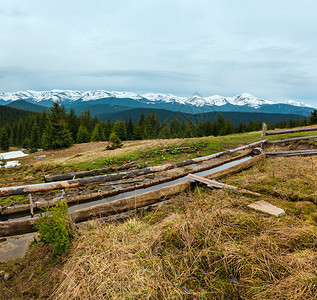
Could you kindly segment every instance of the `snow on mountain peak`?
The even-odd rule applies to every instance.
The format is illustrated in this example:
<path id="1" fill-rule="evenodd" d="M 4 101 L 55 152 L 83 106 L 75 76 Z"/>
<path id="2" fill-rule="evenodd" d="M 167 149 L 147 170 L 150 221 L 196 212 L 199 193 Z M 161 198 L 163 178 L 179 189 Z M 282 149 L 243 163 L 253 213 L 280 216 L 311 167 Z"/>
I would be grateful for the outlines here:
<path id="1" fill-rule="evenodd" d="M 35 91 L 29 90 L 16 92 L 0 93 L 0 100 L 6 101 L 27 100 L 32 100 L 33 102 L 50 101 L 70 102 L 79 100 L 84 101 L 98 100 L 104 98 L 114 98 L 121 99 L 126 98 L 149 103 L 157 102 L 170 103 L 176 103 L 184 105 L 191 105 L 199 107 L 206 106 L 222 106 L 228 104 L 239 106 L 248 106 L 256 109 L 266 104 L 272 105 L 271 104 L 283 103 L 294 106 L 301 107 L 312 107 L 309 105 L 292 100 L 289 100 L 285 102 L 278 102 L 270 100 L 258 98 L 248 93 L 244 93 L 231 97 L 226 97 L 218 95 L 203 97 L 197 91 L 190 97 L 182 97 L 169 94 L 153 93 L 139 94 L 131 92 L 105 91 L 106 90 L 86 91 L 62 90 L 58 89 L 54 89 L 50 91 Z"/>

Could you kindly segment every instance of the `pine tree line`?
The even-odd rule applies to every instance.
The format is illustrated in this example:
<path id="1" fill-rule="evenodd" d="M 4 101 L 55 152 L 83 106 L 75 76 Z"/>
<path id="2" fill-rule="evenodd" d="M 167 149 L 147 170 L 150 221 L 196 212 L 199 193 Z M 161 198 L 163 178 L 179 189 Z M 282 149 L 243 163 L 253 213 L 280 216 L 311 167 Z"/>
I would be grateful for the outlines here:
<path id="1" fill-rule="evenodd" d="M 201 117 L 196 124 L 190 119 L 181 121 L 175 117 L 169 122 L 168 120 L 161 122 L 156 114 L 153 112 L 145 116 L 143 113 L 135 124 L 132 122 L 131 118 L 127 121 L 121 120 L 101 122 L 96 116 L 92 117 L 89 111 L 86 111 L 79 116 L 76 115 L 74 109 L 71 109 L 69 113 L 66 113 L 65 107 L 56 102 L 52 106 L 49 113 L 45 111 L 39 114 L 33 114 L 27 117 L 21 118 L 11 126 L 7 125 L 0 126 L 0 149 L 4 150 L 8 150 L 10 146 L 17 146 L 26 148 L 32 151 L 42 148 L 46 150 L 50 149 L 65 148 L 70 146 L 74 143 L 83 143 L 93 141 L 103 141 L 108 140 L 111 133 L 115 133 L 122 141 L 127 140 L 158 139 L 202 137 L 211 135 L 215 136 L 255 131 L 261 130 L 263 124 L 259 121 L 251 121 L 247 124 L 241 121 L 236 127 L 228 117 L 227 121 L 221 114 L 211 122 L 210 120 L 203 120 Z M 269 125 L 269 129 L 280 128 L 287 128 L 317 124 L 317 111 L 313 110 L 309 119 L 306 118 L 298 120 L 283 121 L 273 125 Z"/>

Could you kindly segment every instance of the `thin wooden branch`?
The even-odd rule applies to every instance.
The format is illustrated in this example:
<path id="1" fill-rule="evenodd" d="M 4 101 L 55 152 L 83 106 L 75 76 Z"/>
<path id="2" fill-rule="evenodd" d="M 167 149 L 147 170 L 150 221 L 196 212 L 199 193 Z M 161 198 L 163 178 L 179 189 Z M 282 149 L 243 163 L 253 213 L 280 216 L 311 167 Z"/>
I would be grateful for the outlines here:
<path id="1" fill-rule="evenodd" d="M 317 138 L 317 135 L 313 136 L 309 136 L 303 137 L 291 138 L 282 140 L 268 141 L 267 140 L 267 144 L 283 143 L 288 142 L 300 140 L 304 140 Z"/>
<path id="2" fill-rule="evenodd" d="M 196 181 L 198 181 L 207 184 L 207 186 L 215 187 L 220 188 L 232 189 L 239 192 L 244 193 L 253 194 L 251 195 L 262 196 L 259 193 L 248 190 L 225 184 L 199 176 L 192 174 L 188 174 L 187 177 Z"/>
<path id="3" fill-rule="evenodd" d="M 298 128 L 285 130 L 271 131 L 266 132 L 266 135 L 273 135 L 284 134 L 291 133 L 302 132 L 313 131 L 317 131 L 317 127 L 307 127 L 305 128 Z"/>

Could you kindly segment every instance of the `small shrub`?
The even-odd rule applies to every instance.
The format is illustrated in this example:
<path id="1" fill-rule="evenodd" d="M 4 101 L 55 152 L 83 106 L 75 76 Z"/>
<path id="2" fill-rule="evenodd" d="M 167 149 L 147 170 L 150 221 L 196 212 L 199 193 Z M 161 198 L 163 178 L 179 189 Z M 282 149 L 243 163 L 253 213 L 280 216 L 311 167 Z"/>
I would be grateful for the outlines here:
<path id="1" fill-rule="evenodd" d="M 113 132 L 110 134 L 109 141 L 111 144 L 112 145 L 108 145 L 106 149 L 109 150 L 113 150 L 117 148 L 121 148 L 122 147 L 122 143 L 119 137 Z"/>
<path id="2" fill-rule="evenodd" d="M 56 206 L 49 209 L 48 207 L 44 208 L 44 214 L 40 214 L 38 222 L 35 224 L 35 228 L 39 231 L 40 237 L 40 241 L 53 247 L 55 255 L 60 255 L 65 252 L 69 249 L 71 240 L 74 236 L 74 231 L 73 224 L 71 220 L 68 215 L 68 207 L 66 202 L 59 201 Z"/>

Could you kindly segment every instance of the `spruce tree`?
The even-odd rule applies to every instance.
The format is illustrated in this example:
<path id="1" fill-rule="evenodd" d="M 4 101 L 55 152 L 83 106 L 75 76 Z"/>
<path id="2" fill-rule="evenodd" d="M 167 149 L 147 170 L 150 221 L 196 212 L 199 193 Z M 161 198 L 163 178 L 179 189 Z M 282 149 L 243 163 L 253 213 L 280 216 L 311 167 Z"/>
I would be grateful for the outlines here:
<path id="1" fill-rule="evenodd" d="M 97 123 L 94 128 L 93 133 L 92 131 L 91 141 L 103 141 L 105 140 L 105 136 L 103 130 L 102 124 L 98 123 Z"/>
<path id="2" fill-rule="evenodd" d="M 171 133 L 169 125 L 167 120 L 166 119 L 163 123 L 158 135 L 158 138 L 161 139 L 167 139 L 171 137 Z"/>
<path id="3" fill-rule="evenodd" d="M 0 149 L 4 151 L 10 150 L 9 149 L 9 145 L 10 147 L 9 140 L 10 136 L 9 136 L 7 128 L 4 126 L 0 131 Z"/>
<path id="4" fill-rule="evenodd" d="M 72 138 L 71 134 L 68 128 L 67 128 L 65 107 L 60 105 L 58 102 L 54 102 L 52 107 L 51 110 L 51 115 L 50 115 L 52 127 L 52 147 L 53 149 L 70 147 L 73 143 L 74 142 Z"/>
<path id="5" fill-rule="evenodd" d="M 89 132 L 84 124 L 81 124 L 78 130 L 76 141 L 78 143 L 86 143 L 90 141 L 90 136 Z"/>
<path id="6" fill-rule="evenodd" d="M 38 125 L 36 121 L 33 124 L 31 133 L 30 138 L 30 151 L 32 152 L 36 152 L 39 147 L 40 147 L 41 143 L 40 130 Z"/>

